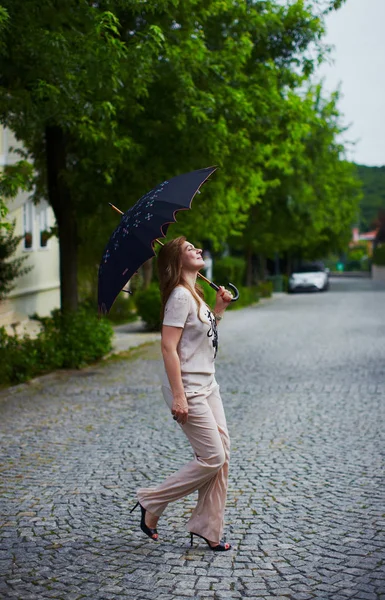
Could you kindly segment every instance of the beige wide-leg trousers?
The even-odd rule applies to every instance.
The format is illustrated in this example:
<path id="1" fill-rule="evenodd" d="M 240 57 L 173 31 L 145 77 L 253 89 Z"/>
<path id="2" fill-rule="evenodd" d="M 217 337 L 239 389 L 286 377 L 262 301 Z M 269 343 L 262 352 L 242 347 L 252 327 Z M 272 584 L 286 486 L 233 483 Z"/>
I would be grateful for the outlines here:
<path id="1" fill-rule="evenodd" d="M 218 385 L 214 379 L 214 384 L 197 392 L 187 394 L 189 412 L 187 423 L 181 426 L 191 444 L 196 457 L 175 473 L 167 478 L 162 484 L 153 488 L 142 488 L 137 491 L 137 496 L 142 506 L 151 513 L 160 516 L 169 503 L 184 497 L 198 490 L 198 502 L 186 526 L 187 530 L 198 534 L 213 542 L 219 543 L 222 537 L 224 522 L 224 514 L 227 491 L 230 442 L 225 416 Z M 172 394 L 170 388 L 162 387 L 164 398 L 170 409 L 172 405 Z"/>

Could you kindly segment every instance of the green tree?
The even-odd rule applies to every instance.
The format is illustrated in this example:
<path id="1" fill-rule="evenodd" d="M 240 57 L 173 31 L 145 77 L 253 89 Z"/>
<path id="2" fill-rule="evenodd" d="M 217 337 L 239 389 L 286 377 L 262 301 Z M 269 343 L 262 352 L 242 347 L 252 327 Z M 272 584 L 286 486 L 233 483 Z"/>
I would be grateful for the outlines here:
<path id="1" fill-rule="evenodd" d="M 14 287 L 16 278 L 30 271 L 32 267 L 26 266 L 22 266 L 28 256 L 12 258 L 23 236 L 14 236 L 15 223 L 9 225 L 9 229 L 0 228 L 0 300 L 3 300 L 6 296 Z"/>
<path id="2" fill-rule="evenodd" d="M 183 2 L 151 12 L 141 5 L 138 13 L 123 6 L 117 13 L 122 29 L 122 39 L 128 40 L 154 27 L 163 34 L 162 52 L 153 63 L 153 80 L 148 86 L 148 94 L 141 99 L 142 110 L 138 112 L 121 111 L 121 128 L 130 133 L 138 153 L 116 170 L 113 202 L 125 211 L 144 192 L 163 179 L 176 174 L 212 164 L 218 164 L 220 169 L 206 184 L 201 195 L 194 198 L 193 211 L 178 214 L 178 224 L 168 229 L 171 236 L 183 233 L 196 242 L 208 241 L 217 248 L 233 233 L 239 232 L 245 225 L 249 208 L 260 200 L 268 188 L 276 184 L 276 172 L 272 178 L 266 167 L 266 163 L 280 172 L 285 172 L 297 150 L 297 143 L 301 102 L 290 90 L 300 87 L 310 74 L 322 52 L 318 43 L 323 31 L 322 19 L 312 13 L 310 6 L 300 2 L 284 7 L 278 2 Z M 96 269 L 95 258 L 100 256 L 108 228 L 112 227 L 107 203 L 92 218 L 86 217 L 80 225 L 84 240 L 82 258 L 92 271 Z M 306 52 L 310 44 L 315 44 L 318 52 L 310 59 Z M 288 118 L 291 123 L 282 134 L 282 122 Z M 117 216 L 113 213 L 112 218 L 115 224 Z"/>
<path id="3" fill-rule="evenodd" d="M 0 89 L 0 121 L 12 129 L 26 150 L 26 157 L 33 162 L 36 175 L 33 181 L 36 189 L 35 200 L 43 195 L 47 196 L 56 216 L 60 249 L 61 303 L 63 310 L 75 309 L 77 305 L 77 254 L 78 238 L 77 225 L 78 213 L 90 199 L 89 188 L 95 189 L 102 180 L 104 185 L 110 180 L 114 162 L 119 160 L 129 146 L 129 139 L 116 134 L 118 112 L 122 103 L 130 103 L 132 96 L 121 80 L 122 68 L 130 77 L 137 97 L 145 88 L 147 54 L 152 52 L 156 32 L 148 32 L 148 39 L 144 39 L 128 52 L 126 45 L 120 41 L 117 20 L 112 12 L 99 10 L 96 4 L 72 0 L 59 4 L 53 0 L 42 3 L 31 0 L 2 0 L 0 62 L 2 75 Z M 92 203 L 86 207 L 92 213 Z"/>
<path id="4" fill-rule="evenodd" d="M 296 150 L 289 169 L 284 173 L 275 170 L 277 185 L 268 190 L 261 204 L 251 208 L 248 222 L 241 245 L 248 259 L 249 267 L 249 282 L 251 277 L 251 260 L 253 255 L 257 254 L 263 257 L 274 258 L 275 254 L 311 258 L 319 258 L 332 250 L 339 251 L 345 248 L 350 238 L 352 225 L 357 217 L 360 194 L 360 183 L 355 175 L 355 167 L 344 159 L 343 147 L 336 142 L 336 138 L 342 130 L 337 109 L 338 93 L 333 94 L 329 99 L 323 99 L 321 87 L 317 86 L 307 93 L 300 103 L 302 115 L 297 119 L 301 126 L 298 130 Z M 232 244 L 239 247 L 236 240 Z"/>
<path id="5" fill-rule="evenodd" d="M 377 221 L 380 216 L 381 212 L 385 210 L 385 166 L 379 167 L 371 167 L 363 165 L 357 165 L 357 174 L 362 183 L 362 187 L 363 195 L 360 204 L 360 208 L 359 223 L 361 231 L 368 231 L 372 228 L 377 225 Z"/>
<path id="6" fill-rule="evenodd" d="M 342 2 L 307 2 L 300 0 L 284 6 L 277 0 L 258 2 L 241 2 L 237 0 L 141 1 L 106 0 L 96 3 L 69 1 L 3 0 L 0 15 L 0 121 L 13 130 L 26 149 L 26 158 L 33 161 L 35 197 L 47 196 L 56 216 L 60 249 L 61 303 L 64 310 L 76 309 L 78 245 L 89 246 L 84 258 L 94 261 L 106 239 L 105 232 L 115 217 L 107 214 L 109 199 L 125 210 L 142 194 L 160 181 L 178 173 L 211 164 L 219 164 L 222 173 L 205 190 L 204 201 L 198 198 L 190 219 L 181 216 L 180 227 L 188 234 L 211 240 L 215 245 L 244 226 L 249 208 L 280 180 L 276 175 L 288 173 L 301 135 L 301 123 L 295 123 L 299 101 L 290 92 L 303 84 L 325 52 L 320 45 L 325 11 L 338 7 Z"/>

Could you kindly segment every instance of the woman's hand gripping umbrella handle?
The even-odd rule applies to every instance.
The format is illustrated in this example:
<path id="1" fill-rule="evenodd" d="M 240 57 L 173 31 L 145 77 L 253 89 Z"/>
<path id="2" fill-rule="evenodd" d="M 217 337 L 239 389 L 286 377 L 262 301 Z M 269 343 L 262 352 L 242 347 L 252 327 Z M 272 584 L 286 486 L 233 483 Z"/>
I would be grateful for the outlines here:
<path id="1" fill-rule="evenodd" d="M 200 273 L 198 271 L 198 277 L 202 279 L 212 288 L 216 291 L 220 290 L 219 289 L 219 286 L 212 282 Z M 239 292 L 237 288 L 231 283 L 228 283 L 228 287 L 233 291 L 234 295 L 231 301 L 232 302 L 236 302 L 239 298 Z M 124 214 L 121 210 L 111 203 L 108 204 L 117 212 L 122 215 Z M 164 244 L 158 239 L 154 240 L 163 247 Z M 123 289 L 122 291 L 132 294 L 132 292 L 128 290 Z"/>
<path id="2" fill-rule="evenodd" d="M 228 283 L 228 287 L 232 289 L 233 295 L 231 302 L 236 302 L 239 298 L 239 292 L 237 288 L 232 283 Z M 208 285 L 216 291 L 220 290 L 219 289 L 219 286 L 209 280 L 205 277 L 199 273 L 198 272 L 198 277 L 199 277 L 208 283 Z"/>

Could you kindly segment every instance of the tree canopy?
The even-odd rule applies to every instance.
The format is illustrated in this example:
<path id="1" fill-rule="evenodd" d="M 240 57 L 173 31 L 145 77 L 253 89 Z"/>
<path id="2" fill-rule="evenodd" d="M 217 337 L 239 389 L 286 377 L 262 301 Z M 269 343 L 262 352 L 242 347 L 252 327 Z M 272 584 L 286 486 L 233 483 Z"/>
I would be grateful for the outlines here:
<path id="1" fill-rule="evenodd" d="M 385 166 L 379 167 L 372 167 L 361 165 L 356 165 L 358 176 L 362 183 L 362 190 L 363 194 L 360 204 L 359 225 L 361 231 L 368 231 L 374 227 L 378 226 L 378 222 L 383 212 L 385 212 Z"/>
<path id="2" fill-rule="evenodd" d="M 306 92 L 306 82 L 325 53 L 322 43 L 324 13 L 339 7 L 342 1 L 298 0 L 283 5 L 277 0 L 254 2 L 230 0 L 157 1 L 107 0 L 96 3 L 23 0 L 2 0 L 0 15 L 0 121 L 14 131 L 26 150 L 25 158 L 34 164 L 34 176 L 28 175 L 30 185 L 34 185 L 35 197 L 47 196 L 57 219 L 60 253 L 62 309 L 76 309 L 78 248 L 80 242 L 83 262 L 96 263 L 117 220 L 106 202 L 111 201 L 124 211 L 158 182 L 185 171 L 215 164 L 220 167 L 217 177 L 205 185 L 204 194 L 194 201 L 194 210 L 181 216 L 172 232 L 182 232 L 195 239 L 211 241 L 214 246 L 243 230 L 254 210 L 258 212 L 256 235 L 269 246 L 268 236 L 280 237 L 288 212 L 297 240 L 304 220 L 311 222 L 307 239 L 317 232 L 317 241 L 326 240 L 328 226 L 337 237 L 350 218 L 356 192 L 349 172 L 333 139 L 336 133 L 332 113 L 336 111 L 335 100 L 320 102 L 316 92 Z M 281 249 L 288 248 L 288 235 L 282 236 Z M 332 204 L 339 192 L 339 210 Z M 332 176 L 333 186 L 325 183 Z"/>
<path id="3" fill-rule="evenodd" d="M 272 258 L 277 254 L 295 254 L 318 259 L 331 250 L 338 251 L 344 249 L 351 237 L 351 227 L 357 217 L 360 194 L 360 185 L 355 176 L 354 166 L 343 159 L 343 149 L 335 140 L 341 129 L 338 118 L 337 103 L 339 94 L 335 94 L 329 99 L 323 99 L 320 86 L 308 90 L 301 103 L 301 130 L 298 137 L 297 152 L 291 162 L 291 168 L 285 173 L 275 172 L 278 184 L 267 192 L 268 201 L 252 207 L 249 216 L 246 234 L 242 237 L 244 249 Z"/>

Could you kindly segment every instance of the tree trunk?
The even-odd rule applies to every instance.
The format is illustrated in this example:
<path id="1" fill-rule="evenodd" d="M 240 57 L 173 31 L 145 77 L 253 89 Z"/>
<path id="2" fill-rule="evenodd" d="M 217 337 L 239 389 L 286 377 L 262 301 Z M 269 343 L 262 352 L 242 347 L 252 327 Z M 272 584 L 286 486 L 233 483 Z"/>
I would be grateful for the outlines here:
<path id="1" fill-rule="evenodd" d="M 286 275 L 289 277 L 291 275 L 292 267 L 292 257 L 290 252 L 288 252 L 287 255 L 286 273 Z"/>
<path id="2" fill-rule="evenodd" d="M 142 267 L 143 271 L 143 289 L 147 289 L 151 283 L 153 272 L 153 258 L 151 258 L 144 263 Z"/>
<path id="3" fill-rule="evenodd" d="M 61 308 L 63 312 L 75 311 L 78 306 L 77 255 L 77 247 L 78 243 L 76 213 L 68 186 L 64 177 L 66 169 L 66 142 L 65 135 L 61 128 L 53 126 L 46 128 L 45 135 L 47 170 L 48 199 L 54 211 L 57 223 L 60 253 Z"/>
<path id="4" fill-rule="evenodd" d="M 263 281 L 267 280 L 266 279 L 266 270 L 267 272 L 266 265 L 266 258 L 261 254 L 258 255 L 259 273 L 259 278 Z"/>
<path id="5" fill-rule="evenodd" d="M 252 251 L 251 247 L 248 247 L 247 250 L 246 258 L 247 262 L 246 281 L 246 285 L 247 287 L 251 287 L 253 283 L 253 270 L 252 255 Z"/>

